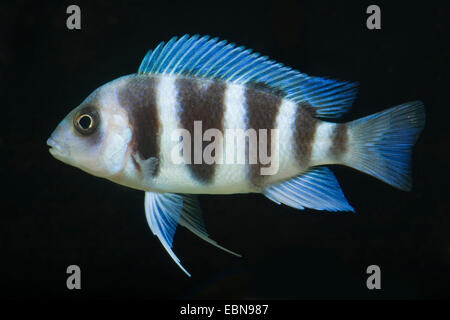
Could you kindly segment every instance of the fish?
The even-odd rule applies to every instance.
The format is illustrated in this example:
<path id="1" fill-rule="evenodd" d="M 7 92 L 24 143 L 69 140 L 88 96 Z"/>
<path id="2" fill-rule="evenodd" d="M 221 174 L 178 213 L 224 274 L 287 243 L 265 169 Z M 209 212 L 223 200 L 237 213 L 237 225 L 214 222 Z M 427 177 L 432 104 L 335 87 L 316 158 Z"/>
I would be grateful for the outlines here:
<path id="1" fill-rule="evenodd" d="M 354 212 L 334 175 L 327 165 L 345 165 L 372 176 L 398 189 L 408 191 L 412 189 L 411 166 L 412 149 L 425 124 L 425 107 L 422 101 L 408 102 L 356 120 L 344 122 L 338 120 L 352 107 L 357 91 L 357 83 L 307 75 L 244 47 L 208 36 L 186 35 L 162 42 L 146 54 L 137 72 L 117 78 L 97 88 L 59 123 L 47 142 L 50 154 L 55 158 L 90 174 L 145 193 L 144 206 L 145 216 L 151 230 L 177 265 L 190 277 L 173 250 L 173 239 L 179 224 L 205 241 L 235 256 L 239 254 L 223 247 L 208 236 L 197 194 L 231 194 L 260 193 L 276 203 L 302 210 L 309 209 L 336 212 Z"/>

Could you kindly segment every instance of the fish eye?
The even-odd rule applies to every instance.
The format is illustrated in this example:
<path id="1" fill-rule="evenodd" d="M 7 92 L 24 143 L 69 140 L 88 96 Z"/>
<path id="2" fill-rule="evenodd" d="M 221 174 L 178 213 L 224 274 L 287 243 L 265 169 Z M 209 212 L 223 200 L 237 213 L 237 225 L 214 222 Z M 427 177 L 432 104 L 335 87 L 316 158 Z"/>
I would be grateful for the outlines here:
<path id="1" fill-rule="evenodd" d="M 87 135 L 93 133 L 97 127 L 99 122 L 99 116 L 97 111 L 92 107 L 88 107 L 83 109 L 78 113 L 74 119 L 74 126 L 78 132 L 82 134 L 83 135 Z"/>
<path id="2" fill-rule="evenodd" d="M 93 120 L 91 116 L 87 114 L 84 114 L 80 116 L 79 117 L 77 120 L 78 125 L 81 129 L 86 130 L 90 129 L 91 128 L 93 124 Z"/>

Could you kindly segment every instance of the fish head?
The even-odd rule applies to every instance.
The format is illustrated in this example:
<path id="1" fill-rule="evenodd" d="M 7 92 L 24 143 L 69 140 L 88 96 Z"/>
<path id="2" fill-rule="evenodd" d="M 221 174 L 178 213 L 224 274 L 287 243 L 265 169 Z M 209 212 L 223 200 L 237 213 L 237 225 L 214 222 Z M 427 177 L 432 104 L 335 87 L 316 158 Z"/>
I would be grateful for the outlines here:
<path id="1" fill-rule="evenodd" d="M 132 137 L 132 133 L 126 113 L 120 106 L 115 95 L 115 84 L 111 83 L 99 88 L 84 100 L 79 106 L 74 109 L 60 122 L 47 141 L 50 147 L 49 151 L 52 156 L 65 163 L 79 168 L 84 171 L 99 177 L 109 178 L 122 170 L 126 161 L 129 143 Z"/>

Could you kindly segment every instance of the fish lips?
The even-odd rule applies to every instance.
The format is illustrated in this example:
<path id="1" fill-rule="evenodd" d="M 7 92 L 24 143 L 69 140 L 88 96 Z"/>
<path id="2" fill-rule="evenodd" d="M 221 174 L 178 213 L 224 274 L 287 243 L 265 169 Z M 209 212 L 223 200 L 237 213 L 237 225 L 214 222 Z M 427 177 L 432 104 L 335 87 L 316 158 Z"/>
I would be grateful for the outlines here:
<path id="1" fill-rule="evenodd" d="M 69 154 L 66 148 L 65 148 L 59 143 L 51 137 L 47 139 L 47 144 L 50 148 L 49 150 L 50 154 L 56 158 L 58 158 L 67 157 Z"/>

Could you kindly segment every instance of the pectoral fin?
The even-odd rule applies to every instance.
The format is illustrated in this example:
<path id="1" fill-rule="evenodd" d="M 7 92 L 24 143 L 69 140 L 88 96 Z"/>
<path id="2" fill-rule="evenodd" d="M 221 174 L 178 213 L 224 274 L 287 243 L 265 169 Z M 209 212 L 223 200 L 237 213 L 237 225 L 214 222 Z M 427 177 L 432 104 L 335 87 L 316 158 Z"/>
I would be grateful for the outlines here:
<path id="1" fill-rule="evenodd" d="M 237 256 L 241 256 L 221 246 L 213 240 L 209 238 L 202 218 L 201 211 L 196 197 L 192 195 L 146 192 L 145 195 L 145 211 L 147 220 L 151 230 L 158 238 L 168 253 L 181 269 L 189 276 L 189 272 L 182 266 L 179 259 L 174 253 L 172 249 L 173 239 L 176 229 L 179 224 L 185 227 L 202 239 L 223 250 Z"/>

